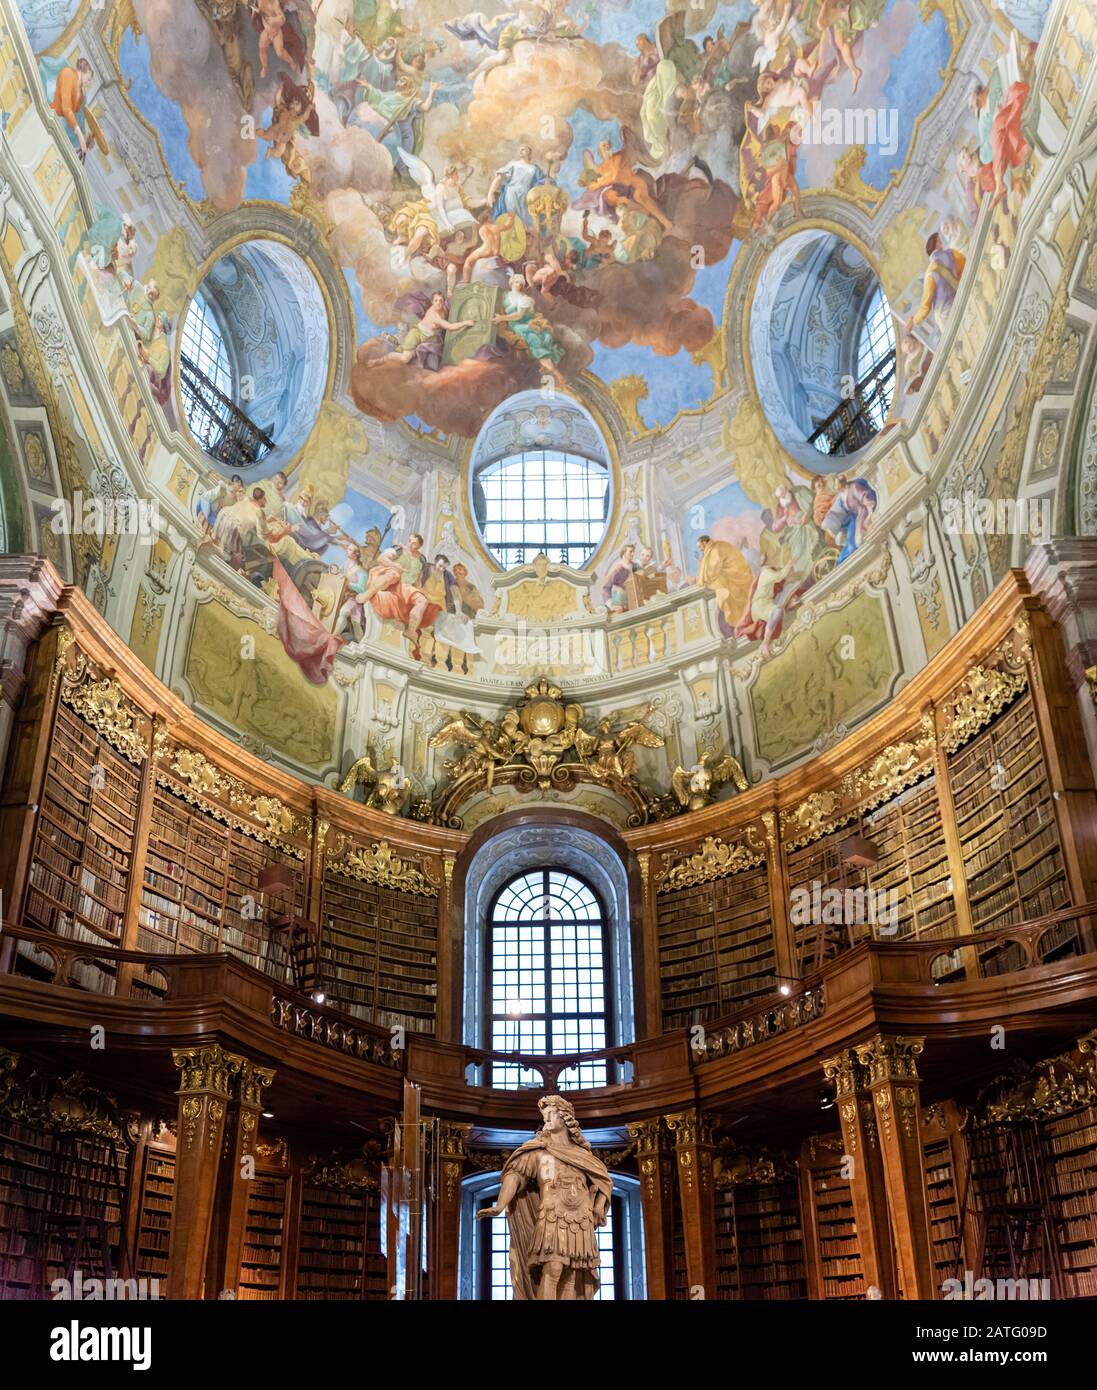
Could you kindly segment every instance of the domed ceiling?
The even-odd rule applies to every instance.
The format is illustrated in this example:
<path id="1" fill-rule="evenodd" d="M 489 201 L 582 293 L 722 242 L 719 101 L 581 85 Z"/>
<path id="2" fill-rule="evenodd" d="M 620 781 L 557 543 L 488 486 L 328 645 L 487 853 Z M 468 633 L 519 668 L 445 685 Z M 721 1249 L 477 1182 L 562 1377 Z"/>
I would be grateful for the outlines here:
<path id="1" fill-rule="evenodd" d="M 980 276 L 987 314 L 1009 268 L 1025 204 L 1055 173 L 1037 90 L 1051 0 L 531 0 L 470 10 L 456 0 L 23 0 L 15 57 L 37 75 L 33 106 L 73 172 L 76 202 L 56 223 L 79 304 L 99 345 L 119 343 L 136 383 L 133 408 L 116 372 L 110 384 L 136 448 L 129 485 L 162 501 L 158 583 L 129 604 L 149 610 L 128 635 L 154 669 L 218 722 L 296 765 L 330 770 L 369 735 L 410 753 L 405 726 L 416 690 L 427 720 L 459 700 L 491 704 L 539 669 L 580 687 L 621 677 L 623 701 L 666 672 L 681 712 L 713 720 L 711 741 L 740 742 L 734 710 L 747 707 L 756 765 L 764 770 L 835 736 L 880 703 L 945 641 L 1010 558 L 997 552 L 974 588 L 935 584 L 925 498 L 901 500 L 932 467 L 930 388 L 952 370 L 953 308 Z M 488 472 L 507 454 L 569 455 L 592 510 L 584 544 L 546 530 L 545 557 L 493 548 L 484 531 Z M 266 438 L 256 457 L 198 444 L 179 341 L 202 303 L 236 404 Z M 874 662 L 809 715 L 786 700 L 819 657 L 828 614 L 845 611 Z M 80 579 L 124 634 L 131 618 L 113 611 L 106 556 L 84 549 Z M 871 378 L 876 396 L 864 434 L 833 440 L 846 401 Z M 229 648 L 254 633 L 264 668 L 257 714 Z M 916 640 L 898 631 L 896 555 L 917 575 Z M 544 502 L 577 517 L 583 508 L 543 464 Z M 724 667 L 736 661 L 742 692 L 732 699 Z M 366 671 L 369 696 L 347 695 Z"/>

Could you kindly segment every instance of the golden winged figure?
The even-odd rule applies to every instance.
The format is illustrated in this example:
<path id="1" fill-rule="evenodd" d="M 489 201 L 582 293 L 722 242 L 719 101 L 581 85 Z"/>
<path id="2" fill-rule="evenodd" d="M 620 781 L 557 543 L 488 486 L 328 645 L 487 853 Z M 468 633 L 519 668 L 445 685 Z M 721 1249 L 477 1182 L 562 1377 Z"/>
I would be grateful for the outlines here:
<path id="1" fill-rule="evenodd" d="M 429 747 L 436 748 L 457 744 L 468 750 L 460 759 L 444 761 L 444 768 L 454 780 L 473 772 L 486 774 L 488 789 L 492 788 L 495 765 L 509 761 L 515 750 L 514 742 L 497 723 L 464 711 L 458 718 L 445 725 L 430 738 Z"/>
<path id="2" fill-rule="evenodd" d="M 732 781 L 739 791 L 746 791 L 748 783 L 740 762 L 733 756 L 729 754 L 713 762 L 717 757 L 716 752 L 703 752 L 690 768 L 676 767 L 672 775 L 672 785 L 674 793 L 681 806 L 690 810 L 697 810 L 711 803 L 717 788 Z"/>
<path id="3" fill-rule="evenodd" d="M 619 730 L 614 730 L 615 716 L 606 716 L 599 720 L 593 733 L 580 729 L 576 730 L 574 747 L 581 760 L 599 777 L 613 776 L 626 780 L 634 775 L 636 765 L 634 747 L 661 748 L 666 744 L 664 738 L 648 727 L 644 720 L 650 716 L 654 707 L 649 705 L 642 718 L 628 722 Z"/>
<path id="4" fill-rule="evenodd" d="M 392 759 L 389 767 L 382 769 L 380 757 L 375 765 L 371 751 L 354 761 L 338 790 L 345 794 L 351 794 L 360 785 L 366 788 L 365 804 L 391 815 L 399 814 L 408 793 L 409 782 L 403 767 L 396 758 Z"/>

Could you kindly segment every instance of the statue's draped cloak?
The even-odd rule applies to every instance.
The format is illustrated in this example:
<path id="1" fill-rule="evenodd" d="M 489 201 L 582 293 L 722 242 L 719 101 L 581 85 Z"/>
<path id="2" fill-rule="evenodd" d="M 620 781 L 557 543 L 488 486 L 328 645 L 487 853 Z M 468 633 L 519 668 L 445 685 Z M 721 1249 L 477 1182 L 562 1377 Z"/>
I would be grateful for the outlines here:
<path id="1" fill-rule="evenodd" d="M 523 1180 L 523 1188 L 507 1208 L 510 1242 L 509 1260 L 513 1294 L 516 1300 L 536 1300 L 537 1292 L 530 1263 L 540 1209 L 540 1195 L 536 1179 L 537 1167 L 543 1154 L 548 1154 L 558 1162 L 581 1172 L 591 1186 L 591 1206 L 599 1194 L 604 1195 L 607 1210 L 613 1184 L 608 1169 L 591 1151 L 566 1139 L 541 1133 L 518 1147 L 507 1160 L 503 1173 L 516 1172 Z M 594 1295 L 600 1282 L 598 1266 L 584 1267 L 581 1254 L 569 1261 L 565 1250 L 564 1261 L 575 1269 L 576 1299 L 591 1299 Z"/>

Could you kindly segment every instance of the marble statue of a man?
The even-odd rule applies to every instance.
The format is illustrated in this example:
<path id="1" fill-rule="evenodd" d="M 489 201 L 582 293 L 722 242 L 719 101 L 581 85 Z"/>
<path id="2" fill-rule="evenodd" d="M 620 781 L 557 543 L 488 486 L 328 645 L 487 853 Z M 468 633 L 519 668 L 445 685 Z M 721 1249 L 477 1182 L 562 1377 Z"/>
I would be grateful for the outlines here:
<path id="1" fill-rule="evenodd" d="M 514 1300 L 588 1300 L 594 1298 L 599 1285 L 599 1254 L 595 1230 L 606 1223 L 612 1186 L 610 1174 L 581 1132 L 571 1104 L 560 1095 L 547 1095 L 538 1102 L 544 1124 L 534 1137 L 516 1149 L 505 1163 L 497 1204 L 478 1212 L 479 1219 L 507 1213 L 510 1238 L 510 1274 Z"/>

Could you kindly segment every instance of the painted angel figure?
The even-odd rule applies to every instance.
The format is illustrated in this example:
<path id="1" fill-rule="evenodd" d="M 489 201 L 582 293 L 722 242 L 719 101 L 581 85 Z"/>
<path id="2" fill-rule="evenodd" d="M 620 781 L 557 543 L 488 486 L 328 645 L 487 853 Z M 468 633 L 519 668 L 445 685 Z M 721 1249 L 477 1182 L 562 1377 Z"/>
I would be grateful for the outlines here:
<path id="1" fill-rule="evenodd" d="M 476 1213 L 479 1220 L 506 1214 L 510 1238 L 509 1261 L 512 1290 L 515 1301 L 592 1300 L 598 1291 L 600 1259 L 596 1231 L 607 1222 L 612 1190 L 612 1176 L 581 1131 L 572 1104 L 560 1095 L 543 1096 L 538 1103 L 544 1124 L 534 1137 L 515 1149 L 504 1165 L 497 1203 Z"/>
<path id="2" fill-rule="evenodd" d="M 666 744 L 664 738 L 647 726 L 643 719 L 630 721 L 619 730 L 614 730 L 615 717 L 609 716 L 599 719 L 594 734 L 581 730 L 576 731 L 575 748 L 580 758 L 590 766 L 595 775 L 601 777 L 613 776 L 626 781 L 634 775 L 636 764 L 634 747 L 661 748 Z M 647 718 L 653 710 L 649 705 L 643 718 Z"/>
<path id="3" fill-rule="evenodd" d="M 739 791 L 746 791 L 748 783 L 740 762 L 730 754 L 714 762 L 715 754 L 709 751 L 701 754 L 698 759 L 690 768 L 676 767 L 672 775 L 672 789 L 681 806 L 690 810 L 697 810 L 711 803 L 715 791 L 721 786 L 732 781 Z"/>
<path id="4" fill-rule="evenodd" d="M 476 219 L 465 204 L 461 186 L 461 169 L 456 165 L 447 166 L 442 180 L 438 181 L 429 163 L 400 146 L 399 156 L 414 181 L 418 184 L 424 200 L 430 209 L 440 240 L 466 229 L 476 229 Z"/>
<path id="5" fill-rule="evenodd" d="M 362 785 L 368 788 L 365 803 L 391 815 L 398 814 L 406 798 L 410 784 L 405 770 L 397 758 L 393 757 L 387 769 L 374 765 L 371 754 L 367 753 L 355 761 L 339 787 L 340 792 L 350 795 L 357 786 Z"/>
<path id="6" fill-rule="evenodd" d="M 507 763 L 514 750 L 512 741 L 494 721 L 484 720 L 467 711 L 436 732 L 429 740 L 429 747 L 436 748 L 458 743 L 467 750 L 460 759 L 444 762 L 443 766 L 454 780 L 475 772 L 486 772 L 488 790 L 492 787 L 496 763 Z"/>

